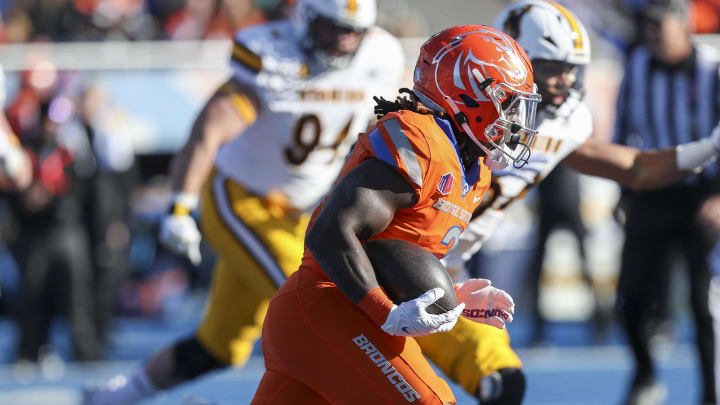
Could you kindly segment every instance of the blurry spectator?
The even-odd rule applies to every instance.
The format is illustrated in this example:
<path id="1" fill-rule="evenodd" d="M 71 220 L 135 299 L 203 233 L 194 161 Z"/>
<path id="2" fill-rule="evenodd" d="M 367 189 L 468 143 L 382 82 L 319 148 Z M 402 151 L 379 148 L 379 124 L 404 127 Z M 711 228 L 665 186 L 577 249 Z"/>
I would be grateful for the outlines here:
<path id="1" fill-rule="evenodd" d="M 703 386 L 701 403 L 716 404 L 714 370 L 715 352 L 712 323 L 708 305 L 709 272 L 707 258 L 715 242 L 715 236 L 699 223 L 698 214 L 701 205 L 717 205 L 720 201 L 710 196 L 718 192 L 717 165 L 713 165 L 677 185 L 649 192 L 623 191 L 623 198 L 626 209 L 625 238 L 618 292 L 618 305 L 634 356 L 636 370 L 624 404 L 660 404 L 666 395 L 666 388 L 656 380 L 655 369 L 651 355 L 650 344 L 658 318 L 664 318 L 672 260 L 671 254 L 676 247 L 686 260 L 690 278 L 690 298 L 697 331 L 697 341 Z M 717 99 L 719 57 L 715 50 L 691 42 L 688 21 L 688 7 L 684 0 L 649 0 L 639 11 L 640 42 L 629 51 L 624 77 L 619 96 L 616 141 L 643 149 L 668 147 L 708 136 L 720 117 L 720 107 L 711 101 Z"/>
<path id="2" fill-rule="evenodd" d="M 14 1 L 5 11 L 5 24 L 0 24 L 0 42 L 27 42 L 40 39 L 56 41 L 137 40 L 171 39 L 231 38 L 234 31 L 249 25 L 286 17 L 288 8 L 293 0 L 58 0 L 50 2 L 39 0 Z"/>
<path id="3" fill-rule="evenodd" d="M 228 17 L 225 13 L 221 13 L 221 2 L 218 0 L 187 0 L 187 7 L 181 9 L 172 14 L 163 25 L 167 36 L 171 39 L 217 38 L 231 38 L 233 31 Z"/>
<path id="4" fill-rule="evenodd" d="M 709 291 L 709 301 L 710 311 L 713 318 L 713 322 L 714 330 L 720 330 L 720 244 L 716 244 L 710 260 L 712 274 Z M 708 199 L 701 208 L 699 215 L 701 222 L 711 230 L 716 236 L 720 236 L 720 203 L 717 201 L 720 197 L 716 195 Z M 715 343 L 718 344 L 720 338 L 716 333 L 715 338 Z M 720 385 L 715 386 L 717 396 L 720 389 Z"/>
<path id="5" fill-rule="evenodd" d="M 93 306 L 96 311 L 99 341 L 105 344 L 120 284 L 125 278 L 129 269 L 128 254 L 130 235 L 128 225 L 129 197 L 137 182 L 137 177 L 134 164 L 134 151 L 128 132 L 126 123 L 121 114 L 113 109 L 103 87 L 97 83 L 86 88 L 80 98 L 77 124 L 82 132 L 87 137 L 96 162 L 94 174 L 89 185 L 87 218 L 92 246 L 92 255 L 95 267 L 94 295 L 95 299 Z"/>
<path id="6" fill-rule="evenodd" d="M 18 139 L 14 134 L 3 111 L 0 115 L 0 191 L 6 193 L 12 193 L 25 190 L 30 184 L 32 180 L 32 168 L 30 159 L 20 144 Z M 16 224 L 13 219 L 12 210 L 3 195 L 0 195 L 0 306 L 9 308 L 16 303 L 18 284 L 18 276 L 17 269 L 5 245 L 11 238 Z M 5 107 L 6 93 L 4 74 L 0 66 L 0 106 Z"/>
<path id="7" fill-rule="evenodd" d="M 101 350 L 98 344 L 92 301 L 92 264 L 89 247 L 89 239 L 83 222 L 86 187 L 85 180 L 79 175 L 80 161 L 61 142 L 60 132 L 61 124 L 70 118 L 58 98 L 41 102 L 37 111 L 35 125 L 26 127 L 20 135 L 22 143 L 32 158 L 34 173 L 33 181 L 27 190 L 13 196 L 12 201 L 19 219 L 19 235 L 12 247 L 13 256 L 17 259 L 22 275 L 20 305 L 18 315 L 21 335 L 18 356 L 20 360 L 36 361 L 42 346 L 47 342 L 50 323 L 57 310 L 58 303 L 67 303 L 76 358 L 83 361 L 98 360 L 101 356 Z"/>
<path id="8" fill-rule="evenodd" d="M 222 7 L 224 12 L 228 15 L 231 20 L 234 30 L 241 29 L 250 25 L 257 24 L 266 21 L 287 18 L 289 15 L 290 6 L 294 0 L 222 0 Z"/>
<path id="9" fill-rule="evenodd" d="M 12 43 L 27 42 L 30 38 L 32 34 L 32 23 L 28 15 L 22 12 L 14 11 L 7 16 L 3 34 L 3 40 Z"/>
<path id="10" fill-rule="evenodd" d="M 252 0 L 256 7 L 260 9 L 265 17 L 265 20 L 275 20 L 289 17 L 291 8 L 294 3 L 294 0 Z"/>

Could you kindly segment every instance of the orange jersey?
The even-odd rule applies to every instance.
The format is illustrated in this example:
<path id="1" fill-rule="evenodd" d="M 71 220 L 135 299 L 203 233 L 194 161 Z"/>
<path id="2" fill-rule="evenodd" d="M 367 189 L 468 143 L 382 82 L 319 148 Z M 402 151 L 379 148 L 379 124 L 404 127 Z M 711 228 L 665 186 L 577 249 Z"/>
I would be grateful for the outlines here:
<path id="1" fill-rule="evenodd" d="M 394 167 L 413 187 L 419 199 L 414 206 L 397 211 L 389 226 L 373 239 L 388 238 L 405 240 L 421 246 L 441 258 L 449 252 L 470 220 L 472 213 L 481 202 L 490 184 L 491 173 L 480 158 L 468 171 L 464 170 L 451 127 L 448 121 L 436 117 L 405 110 L 388 114 L 367 132 L 360 135 L 355 149 L 343 167 L 341 177 L 348 173 L 368 158 L 374 157 Z M 306 247 L 301 266 L 325 274 L 311 253 Z M 322 208 L 322 204 L 314 210 L 310 226 Z"/>

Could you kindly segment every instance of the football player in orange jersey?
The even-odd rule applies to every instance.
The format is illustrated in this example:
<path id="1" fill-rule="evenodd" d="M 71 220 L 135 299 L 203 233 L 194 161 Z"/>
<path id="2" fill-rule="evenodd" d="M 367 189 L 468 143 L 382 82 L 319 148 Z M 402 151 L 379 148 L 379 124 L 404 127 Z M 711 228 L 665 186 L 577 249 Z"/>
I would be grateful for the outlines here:
<path id="1" fill-rule="evenodd" d="M 451 330 L 460 315 L 478 311 L 461 311 L 465 308 L 502 311 L 504 316 L 472 320 L 504 328 L 503 318 L 511 319 L 514 309 L 511 298 L 483 280 L 470 280 L 456 287 L 459 306 L 441 315 L 428 314 L 424 308 L 444 295 L 440 289 L 432 289 L 415 299 L 395 305 L 382 290 L 361 244 L 368 239 L 392 238 L 410 241 L 441 257 L 451 249 L 490 185 L 490 166 L 499 168 L 511 162 L 521 166 L 528 156 L 528 145 L 532 140 L 535 108 L 540 99 L 533 81 L 532 68 L 523 50 L 507 35 L 486 26 L 469 25 L 449 28 L 429 39 L 422 47 L 415 67 L 414 86 L 409 98 L 393 103 L 380 100 L 377 111 L 382 119 L 366 133 L 361 135 L 338 180 L 323 204 L 316 209 L 308 229 L 305 252 L 300 269 L 286 281 L 270 302 L 263 329 L 263 351 L 267 368 L 252 404 L 391 404 L 398 403 L 443 404 L 456 402 L 448 386 L 430 367 L 413 337 Z"/>

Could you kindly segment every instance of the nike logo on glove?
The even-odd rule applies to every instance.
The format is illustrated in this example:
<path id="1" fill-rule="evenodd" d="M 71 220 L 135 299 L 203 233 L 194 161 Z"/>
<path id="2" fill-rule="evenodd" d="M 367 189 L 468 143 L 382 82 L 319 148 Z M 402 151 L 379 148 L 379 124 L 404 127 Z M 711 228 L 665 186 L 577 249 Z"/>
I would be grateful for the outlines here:
<path id="1" fill-rule="evenodd" d="M 402 331 L 409 334 L 411 332 L 409 331 L 407 326 L 405 326 L 401 328 Z"/>
<path id="2" fill-rule="evenodd" d="M 477 197 L 479 196 L 475 195 L 474 194 L 473 201 L 474 204 L 482 200 L 483 198 L 483 196 Z"/>

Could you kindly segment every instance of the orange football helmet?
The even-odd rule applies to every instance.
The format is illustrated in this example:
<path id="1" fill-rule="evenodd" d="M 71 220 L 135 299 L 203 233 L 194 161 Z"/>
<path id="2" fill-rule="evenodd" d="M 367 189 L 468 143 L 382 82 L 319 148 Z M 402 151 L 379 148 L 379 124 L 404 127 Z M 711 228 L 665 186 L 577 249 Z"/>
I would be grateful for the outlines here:
<path id="1" fill-rule="evenodd" d="M 479 25 L 464 25 L 449 28 L 433 36 L 422 45 L 415 69 L 413 91 L 424 104 L 430 108 L 448 113 L 454 121 L 489 157 L 486 162 L 491 169 L 502 169 L 512 160 L 517 168 L 527 163 L 530 153 L 529 147 L 536 133 L 534 126 L 536 108 L 541 99 L 533 80 L 533 73 L 530 61 L 523 49 L 508 35 L 490 27 Z"/>

